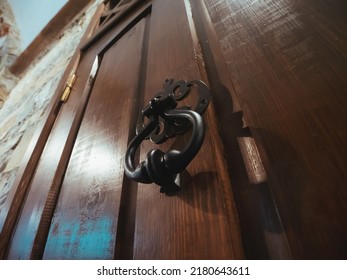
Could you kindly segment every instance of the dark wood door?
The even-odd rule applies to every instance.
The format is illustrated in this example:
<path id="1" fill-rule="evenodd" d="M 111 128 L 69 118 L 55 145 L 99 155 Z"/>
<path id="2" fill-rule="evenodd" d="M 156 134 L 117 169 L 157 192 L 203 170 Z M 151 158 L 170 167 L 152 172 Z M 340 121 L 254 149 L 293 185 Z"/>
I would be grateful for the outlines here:
<path id="1" fill-rule="evenodd" d="M 205 121 L 209 123 L 203 147 L 180 180 L 184 190 L 175 196 L 161 194 L 157 185 L 136 184 L 124 176 L 124 158 L 128 144 L 135 134 L 135 125 L 142 108 L 163 85 L 166 78 L 181 80 L 206 80 L 194 24 L 190 16 L 190 7 L 187 1 L 149 1 L 144 5 L 137 5 L 110 27 L 111 18 L 98 29 L 94 36 L 84 47 L 83 55 L 76 73 L 77 79 L 69 100 L 63 106 L 58 115 L 30 183 L 30 187 L 8 249 L 7 257 L 11 259 L 41 258 L 46 259 L 102 259 L 123 258 L 146 259 L 223 259 L 242 258 L 243 254 L 236 210 L 233 203 L 231 183 L 226 173 L 212 110 L 207 113 Z M 173 142 L 161 145 L 159 149 L 183 148 L 188 139 L 182 135 Z M 141 147 L 140 160 L 155 145 L 147 142 Z"/>
<path id="2" fill-rule="evenodd" d="M 7 200 L 7 208 L 1 212 L 1 257 L 11 259 L 157 259 L 324 258 L 346 258 L 347 231 L 345 222 L 346 176 L 346 119 L 342 117 L 346 104 L 346 38 L 347 23 L 343 11 L 344 1 L 336 0 L 333 5 L 323 4 L 327 1 L 284 1 L 158 0 L 154 1 L 123 1 L 103 17 L 104 21 L 80 47 L 80 59 L 75 64 L 77 79 L 68 102 L 62 105 L 58 100 L 53 101 L 52 109 L 28 162 Z M 166 79 L 205 81 L 212 93 L 212 101 L 204 115 L 206 134 L 201 150 L 179 178 L 182 190 L 172 197 L 161 194 L 156 184 L 139 184 L 128 179 L 124 174 L 124 159 L 127 146 L 135 134 L 136 123 L 140 111 L 161 88 Z M 146 140 L 140 147 L 139 160 L 143 160 L 149 150 L 158 147 L 164 151 L 184 148 L 190 135 L 181 135 L 159 146 Z"/>

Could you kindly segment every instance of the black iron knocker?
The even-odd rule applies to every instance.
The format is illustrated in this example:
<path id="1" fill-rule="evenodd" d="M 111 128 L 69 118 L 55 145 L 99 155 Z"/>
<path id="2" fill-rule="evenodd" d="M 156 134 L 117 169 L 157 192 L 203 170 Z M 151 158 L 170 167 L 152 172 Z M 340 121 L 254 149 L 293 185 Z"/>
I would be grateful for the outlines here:
<path id="1" fill-rule="evenodd" d="M 143 183 L 155 183 L 161 186 L 160 192 L 168 194 L 180 190 L 180 188 L 175 182 L 176 176 L 185 169 L 200 149 L 204 139 L 205 131 L 205 126 L 201 115 L 206 109 L 210 101 L 210 92 L 206 85 L 201 81 L 196 80 L 187 82 L 182 80 L 174 82 L 172 79 L 167 79 L 164 84 L 163 89 L 157 93 L 149 103 L 143 110 L 137 126 L 137 134 L 128 147 L 125 158 L 125 173 L 131 179 Z M 141 162 L 137 167 L 134 167 L 134 158 L 136 151 L 143 140 L 150 139 L 155 143 L 163 143 L 169 138 L 174 137 L 191 129 L 192 129 L 192 135 L 186 147 L 181 151 L 175 150 L 171 150 L 166 153 L 158 149 L 152 150 L 147 153 L 146 160 Z M 196 87 L 198 93 L 197 104 L 192 110 L 189 106 L 177 107 L 178 102 L 186 98 L 191 92 L 192 87 Z M 144 125 L 145 116 L 149 121 Z"/>

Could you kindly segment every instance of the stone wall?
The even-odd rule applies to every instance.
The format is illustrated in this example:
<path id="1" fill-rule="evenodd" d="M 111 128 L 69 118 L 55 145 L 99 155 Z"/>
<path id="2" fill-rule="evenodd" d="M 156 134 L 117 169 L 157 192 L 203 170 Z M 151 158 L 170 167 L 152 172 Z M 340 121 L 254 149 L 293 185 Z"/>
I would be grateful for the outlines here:
<path id="1" fill-rule="evenodd" d="M 12 90 L 3 107 L 0 111 L 0 212 L 13 183 L 25 152 L 34 132 L 36 127 L 45 111 L 57 87 L 62 75 L 98 5 L 102 1 L 95 1 L 89 8 L 72 23 L 43 56 L 36 61 L 16 84 Z"/>
<path id="2" fill-rule="evenodd" d="M 18 56 L 21 52 L 21 41 L 19 32 L 16 21 L 10 6 L 6 0 L 2 0 L 0 3 L 0 110 L 8 96 L 9 93 L 14 86 L 19 80 L 7 70 L 7 66 L 13 63 Z"/>

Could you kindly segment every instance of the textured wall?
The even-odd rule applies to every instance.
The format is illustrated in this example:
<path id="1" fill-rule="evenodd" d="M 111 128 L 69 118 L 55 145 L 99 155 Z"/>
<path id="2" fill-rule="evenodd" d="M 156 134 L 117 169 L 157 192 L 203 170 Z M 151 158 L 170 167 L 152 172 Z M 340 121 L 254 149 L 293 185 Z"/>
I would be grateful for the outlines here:
<path id="1" fill-rule="evenodd" d="M 0 3 L 0 110 L 4 103 L 7 98 L 9 93 L 16 83 L 18 79 L 13 75 L 7 71 L 7 66 L 13 63 L 13 62 L 21 52 L 21 40 L 16 21 L 10 6 L 6 0 L 2 0 Z"/>
<path id="2" fill-rule="evenodd" d="M 83 35 L 86 28 L 100 1 L 96 1 L 93 5 L 75 21 L 70 25 L 64 33 L 50 49 L 39 60 L 35 62 L 18 82 L 11 92 L 0 112 L 0 212 L 15 178 L 25 151 L 31 139 L 36 127 L 45 111 L 64 71 L 80 40 Z"/>

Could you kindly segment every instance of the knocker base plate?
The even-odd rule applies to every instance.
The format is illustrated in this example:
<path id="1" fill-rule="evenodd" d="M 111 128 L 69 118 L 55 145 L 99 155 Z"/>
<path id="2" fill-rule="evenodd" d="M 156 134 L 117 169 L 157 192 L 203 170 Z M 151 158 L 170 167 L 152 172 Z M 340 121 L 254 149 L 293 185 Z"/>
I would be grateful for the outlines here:
<path id="1" fill-rule="evenodd" d="M 175 110 L 192 110 L 202 115 L 207 108 L 210 102 L 210 92 L 206 85 L 201 81 L 195 80 L 187 82 L 189 81 L 180 80 L 175 82 L 173 79 L 166 79 L 162 90 L 155 94 L 153 98 L 157 98 L 161 99 L 165 98 L 169 95 L 173 96 L 178 105 L 182 101 L 190 95 L 194 87 L 196 87 L 197 93 L 197 100 L 195 106 L 187 105 L 182 105 Z M 191 123 L 185 119 L 180 119 L 170 120 L 159 115 L 158 125 L 148 137 L 151 141 L 157 144 L 163 143 L 169 138 L 175 137 L 188 131 L 191 126 Z M 145 126 L 145 116 L 142 112 L 138 117 L 136 132 L 137 134 L 142 131 Z"/>

